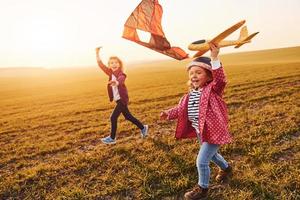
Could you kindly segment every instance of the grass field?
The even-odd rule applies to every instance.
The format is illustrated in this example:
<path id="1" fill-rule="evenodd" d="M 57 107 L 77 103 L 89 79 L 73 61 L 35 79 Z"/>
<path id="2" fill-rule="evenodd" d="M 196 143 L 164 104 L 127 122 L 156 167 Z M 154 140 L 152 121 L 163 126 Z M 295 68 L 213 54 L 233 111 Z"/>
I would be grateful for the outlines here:
<path id="1" fill-rule="evenodd" d="M 175 122 L 159 121 L 159 114 L 161 110 L 174 106 L 187 90 L 187 75 L 184 68 L 186 61 L 163 61 L 128 67 L 126 72 L 128 76 L 126 83 L 129 90 L 131 112 L 150 127 L 149 138 L 141 140 L 139 130 L 121 116 L 119 120 L 116 145 L 108 146 L 101 143 L 100 139 L 109 134 L 110 128 L 109 117 L 115 104 L 109 103 L 106 91 L 107 78 L 97 67 L 81 69 L 56 69 L 0 70 L 0 182 L 0 199 L 176 199 L 182 199 L 183 193 L 197 182 L 195 159 L 199 149 L 196 140 L 174 140 Z M 230 116 L 230 131 L 235 139 L 233 143 L 222 147 L 220 153 L 234 165 L 234 176 L 229 185 L 211 191 L 210 199 L 300 199 L 300 109 L 299 105 L 300 91 L 300 47 L 260 51 L 225 55 L 221 57 L 228 80 L 225 96 Z M 212 163 L 212 178 L 216 175 L 217 169 Z"/>

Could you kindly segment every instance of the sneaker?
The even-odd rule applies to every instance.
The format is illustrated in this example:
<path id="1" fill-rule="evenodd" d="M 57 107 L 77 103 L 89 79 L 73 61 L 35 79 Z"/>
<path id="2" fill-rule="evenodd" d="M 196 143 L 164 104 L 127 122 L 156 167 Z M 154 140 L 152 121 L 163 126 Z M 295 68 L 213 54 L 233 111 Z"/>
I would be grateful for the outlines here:
<path id="1" fill-rule="evenodd" d="M 227 183 L 231 177 L 232 175 L 232 167 L 230 165 L 224 170 L 220 169 L 216 177 L 216 181 L 220 183 Z"/>
<path id="2" fill-rule="evenodd" d="M 116 140 L 111 138 L 112 137 L 108 136 L 106 137 L 101 139 L 102 142 L 106 144 L 115 144 L 116 142 Z"/>
<path id="3" fill-rule="evenodd" d="M 144 127 L 141 131 L 141 135 L 143 139 L 144 138 L 147 137 L 148 133 L 148 125 L 144 125 Z"/>
<path id="4" fill-rule="evenodd" d="M 186 192 L 184 196 L 185 200 L 202 200 L 207 198 L 208 196 L 208 188 L 202 188 L 197 184 L 194 188 L 187 192 Z"/>

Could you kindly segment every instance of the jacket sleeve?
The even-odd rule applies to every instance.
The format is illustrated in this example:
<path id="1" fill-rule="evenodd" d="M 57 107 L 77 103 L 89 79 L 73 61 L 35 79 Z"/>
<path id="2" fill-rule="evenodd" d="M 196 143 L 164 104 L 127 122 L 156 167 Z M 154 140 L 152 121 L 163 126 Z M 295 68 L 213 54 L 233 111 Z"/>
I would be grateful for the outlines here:
<path id="1" fill-rule="evenodd" d="M 126 77 L 126 75 L 124 74 L 120 74 L 122 75 L 118 76 L 117 80 L 119 84 L 119 85 L 123 85 L 125 81 Z"/>
<path id="2" fill-rule="evenodd" d="M 178 105 L 168 110 L 167 111 L 168 116 L 167 117 L 168 120 L 173 120 L 178 118 Z"/>
<path id="3" fill-rule="evenodd" d="M 178 118 L 179 110 L 179 108 L 182 102 L 183 98 L 184 97 L 182 97 L 179 102 L 178 105 L 168 110 L 167 111 L 168 116 L 167 117 L 168 120 L 173 120 Z"/>
<path id="4" fill-rule="evenodd" d="M 220 68 L 214 69 L 212 71 L 213 79 L 212 84 L 212 88 L 219 96 L 223 96 L 222 95 L 224 91 L 225 85 L 226 87 L 227 82 L 224 71 L 223 67 L 218 67 Z"/>
<path id="5" fill-rule="evenodd" d="M 111 73 L 111 69 L 109 68 L 104 64 L 103 63 L 101 60 L 102 59 L 97 59 L 97 62 L 99 67 L 103 72 L 109 76 Z"/>

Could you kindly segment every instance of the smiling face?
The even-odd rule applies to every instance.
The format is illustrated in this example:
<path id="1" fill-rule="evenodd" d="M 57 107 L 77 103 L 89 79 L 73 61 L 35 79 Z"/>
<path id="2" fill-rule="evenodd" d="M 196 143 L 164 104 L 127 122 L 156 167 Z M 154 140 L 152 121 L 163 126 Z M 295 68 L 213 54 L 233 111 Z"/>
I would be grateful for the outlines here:
<path id="1" fill-rule="evenodd" d="M 118 70 L 120 67 L 120 63 L 118 59 L 112 58 L 110 60 L 109 58 L 108 67 L 110 68 L 114 71 Z"/>
<path id="2" fill-rule="evenodd" d="M 202 88 L 206 83 L 212 80 L 212 77 L 210 72 L 201 67 L 197 66 L 193 66 L 189 69 L 188 74 L 189 72 L 189 81 L 194 89 Z"/>

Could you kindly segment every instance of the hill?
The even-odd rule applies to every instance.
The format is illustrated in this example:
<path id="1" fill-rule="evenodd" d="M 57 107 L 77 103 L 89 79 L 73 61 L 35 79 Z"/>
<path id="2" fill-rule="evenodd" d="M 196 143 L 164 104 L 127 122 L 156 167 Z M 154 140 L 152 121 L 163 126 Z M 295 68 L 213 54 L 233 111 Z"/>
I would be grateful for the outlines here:
<path id="1" fill-rule="evenodd" d="M 187 91 L 185 65 L 186 61 L 164 61 L 159 63 L 148 63 L 137 68 L 127 68 L 128 77 L 126 81 L 129 91 L 131 112 L 150 126 L 149 138 L 142 140 L 139 131 L 121 116 L 119 120 L 116 145 L 109 146 L 101 143 L 100 139 L 109 134 L 110 128 L 109 117 L 115 104 L 108 102 L 106 91 L 107 78 L 96 68 L 42 70 L 38 76 L 30 76 L 0 77 L 0 108 L 1 112 L 0 125 L 0 199 L 181 199 L 185 191 L 197 182 L 195 160 L 199 147 L 196 140 L 182 140 L 178 141 L 174 139 L 175 122 L 159 121 L 159 111 L 176 105 L 183 94 Z M 299 106 L 300 68 L 300 47 L 291 48 L 223 55 L 222 59 L 228 80 L 225 96 L 230 116 L 230 131 L 234 137 L 234 142 L 221 148 L 222 155 L 234 165 L 234 176 L 229 185 L 211 191 L 210 199 L 300 199 L 299 171 L 300 145 L 300 110 Z M 212 178 L 216 175 L 217 168 L 212 164 Z"/>
<path id="2" fill-rule="evenodd" d="M 222 57 L 223 62 L 228 62 L 230 63 L 233 59 L 234 61 L 235 62 L 230 64 L 257 64 L 264 63 L 262 64 L 271 63 L 292 63 L 299 62 L 300 60 L 300 48 L 299 46 L 297 47 L 284 48 L 276 49 L 272 49 L 256 51 L 230 54 L 226 54 Z"/>

